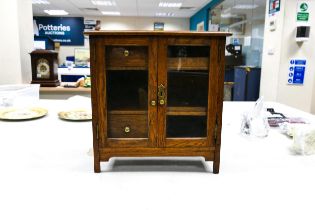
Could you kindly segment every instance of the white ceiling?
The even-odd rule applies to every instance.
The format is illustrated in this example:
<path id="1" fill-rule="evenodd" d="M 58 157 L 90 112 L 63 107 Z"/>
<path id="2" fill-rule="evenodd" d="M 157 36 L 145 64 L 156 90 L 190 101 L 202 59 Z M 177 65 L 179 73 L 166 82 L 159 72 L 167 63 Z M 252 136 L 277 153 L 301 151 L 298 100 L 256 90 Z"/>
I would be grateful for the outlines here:
<path id="1" fill-rule="evenodd" d="M 200 9 L 212 0 L 113 0 L 116 2 L 116 6 L 96 6 L 92 4 L 90 0 L 47 0 L 51 3 L 47 5 L 33 5 L 33 14 L 36 15 L 45 16 L 48 14 L 44 13 L 44 9 L 54 9 L 54 10 L 58 9 L 66 10 L 69 14 L 69 16 L 102 16 L 101 11 L 119 11 L 121 14 L 121 16 L 143 16 L 152 17 L 156 16 L 156 13 L 174 13 L 174 17 L 190 17 L 194 14 Z M 182 2 L 182 7 L 194 7 L 194 9 L 165 8 L 158 7 L 159 2 Z"/>

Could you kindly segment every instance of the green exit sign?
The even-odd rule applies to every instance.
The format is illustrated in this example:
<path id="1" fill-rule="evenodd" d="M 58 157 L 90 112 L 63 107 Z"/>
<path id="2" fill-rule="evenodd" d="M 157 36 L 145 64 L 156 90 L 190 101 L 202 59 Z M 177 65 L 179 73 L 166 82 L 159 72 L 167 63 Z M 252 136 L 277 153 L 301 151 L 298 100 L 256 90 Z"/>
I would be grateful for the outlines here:
<path id="1" fill-rule="evenodd" d="M 310 6 L 308 2 L 305 2 L 301 1 L 303 2 L 298 2 L 297 7 L 297 21 L 303 21 L 307 22 L 309 19 L 309 10 L 310 10 L 309 6 Z"/>
<path id="2" fill-rule="evenodd" d="M 308 21 L 309 17 L 309 13 L 307 13 L 299 12 L 297 15 L 297 20 L 300 21 Z"/>

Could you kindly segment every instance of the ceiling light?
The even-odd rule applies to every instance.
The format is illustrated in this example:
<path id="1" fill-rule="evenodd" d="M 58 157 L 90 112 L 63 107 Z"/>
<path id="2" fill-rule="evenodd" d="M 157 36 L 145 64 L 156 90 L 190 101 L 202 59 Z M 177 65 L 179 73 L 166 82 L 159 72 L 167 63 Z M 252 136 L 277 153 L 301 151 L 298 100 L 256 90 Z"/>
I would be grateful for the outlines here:
<path id="1" fill-rule="evenodd" d="M 44 10 L 44 12 L 50 15 L 68 15 L 69 13 L 64 10 Z"/>
<path id="2" fill-rule="evenodd" d="M 120 12 L 118 11 L 102 11 L 102 14 L 104 15 L 108 15 L 111 16 L 109 15 L 115 16 L 119 16 L 120 14 Z"/>
<path id="3" fill-rule="evenodd" d="M 50 2 L 46 0 L 32 0 L 32 4 L 50 4 Z"/>
<path id="4" fill-rule="evenodd" d="M 112 1 L 109 1 L 95 0 L 90 1 L 92 2 L 92 4 L 100 6 L 116 6 L 116 2 Z"/>
<path id="5" fill-rule="evenodd" d="M 170 12 L 166 13 L 167 12 L 160 12 L 155 14 L 157 15 L 155 16 L 167 16 L 172 17 L 170 16 L 175 16 L 175 14 Z"/>
<path id="6" fill-rule="evenodd" d="M 174 8 L 178 8 L 182 6 L 182 3 L 172 2 L 160 2 L 159 5 L 159 7 L 165 7 Z"/>
<path id="7" fill-rule="evenodd" d="M 236 5 L 232 8 L 239 9 L 254 9 L 258 7 L 258 5 L 254 4 L 240 4 Z"/>

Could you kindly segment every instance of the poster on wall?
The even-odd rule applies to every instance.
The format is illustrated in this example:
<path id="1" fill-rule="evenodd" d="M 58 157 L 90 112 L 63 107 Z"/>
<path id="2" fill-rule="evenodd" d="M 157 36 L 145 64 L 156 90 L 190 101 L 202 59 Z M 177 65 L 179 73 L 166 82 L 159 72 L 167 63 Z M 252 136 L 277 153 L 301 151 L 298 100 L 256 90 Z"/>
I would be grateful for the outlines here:
<path id="1" fill-rule="evenodd" d="M 280 0 L 269 0 L 269 15 L 272 15 L 280 11 Z"/>
<path id="2" fill-rule="evenodd" d="M 84 31 L 87 32 L 87 31 L 100 30 L 101 26 L 100 27 L 101 22 L 102 21 L 98 20 L 85 19 L 84 22 Z"/>
<path id="3" fill-rule="evenodd" d="M 310 2 L 304 1 L 299 1 L 297 4 L 297 16 L 296 20 L 302 22 L 308 22 L 309 18 L 310 4 Z"/>
<path id="4" fill-rule="evenodd" d="M 82 17 L 33 17 L 34 34 L 40 36 L 47 36 L 64 46 L 80 46 L 84 45 L 84 37 L 83 33 L 84 29 L 84 23 Z"/>
<path id="5" fill-rule="evenodd" d="M 288 77 L 288 81 L 287 81 L 289 85 L 303 85 L 304 83 L 304 79 L 306 68 L 306 59 L 301 59 L 291 58 L 289 62 Z"/>
<path id="6" fill-rule="evenodd" d="M 163 31 L 164 29 L 164 22 L 154 22 L 154 31 Z"/>
<path id="7" fill-rule="evenodd" d="M 204 21 L 202 21 L 198 23 L 197 26 L 197 31 L 198 31 L 200 32 L 205 31 L 204 26 Z"/>

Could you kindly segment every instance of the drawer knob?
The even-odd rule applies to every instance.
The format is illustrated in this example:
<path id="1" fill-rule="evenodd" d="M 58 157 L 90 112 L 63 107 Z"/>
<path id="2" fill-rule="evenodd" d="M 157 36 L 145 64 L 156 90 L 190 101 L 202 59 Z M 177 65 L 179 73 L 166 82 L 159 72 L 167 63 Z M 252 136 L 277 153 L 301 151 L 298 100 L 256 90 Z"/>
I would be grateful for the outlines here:
<path id="1" fill-rule="evenodd" d="M 124 50 L 124 56 L 127 57 L 129 56 L 129 51 L 128 50 Z"/>
<path id="2" fill-rule="evenodd" d="M 129 128 L 131 127 L 127 126 L 124 128 L 124 132 L 127 133 L 129 133 L 131 129 Z"/>
<path id="3" fill-rule="evenodd" d="M 152 106 L 156 106 L 156 101 L 154 100 L 152 100 L 151 103 Z"/>
<path id="4" fill-rule="evenodd" d="M 163 100 L 159 100 L 160 105 L 164 105 L 165 103 L 166 102 L 162 99 Z"/>

